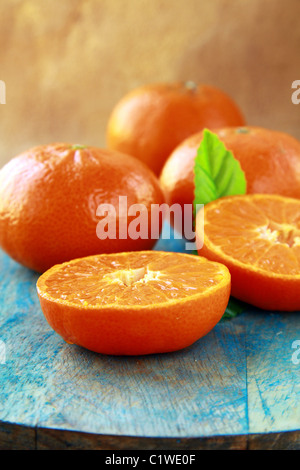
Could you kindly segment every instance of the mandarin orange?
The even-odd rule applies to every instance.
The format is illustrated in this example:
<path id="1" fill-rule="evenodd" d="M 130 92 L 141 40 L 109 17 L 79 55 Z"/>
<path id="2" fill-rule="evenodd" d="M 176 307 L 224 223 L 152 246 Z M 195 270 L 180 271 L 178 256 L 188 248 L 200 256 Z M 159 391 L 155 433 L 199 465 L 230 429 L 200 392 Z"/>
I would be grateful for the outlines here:
<path id="1" fill-rule="evenodd" d="M 152 83 L 135 89 L 123 97 L 115 106 L 110 116 L 107 128 L 107 142 L 108 148 L 131 154 L 143 161 L 158 175 L 166 159 L 177 145 L 184 139 L 205 127 L 210 128 L 230 126 L 240 126 L 246 123 L 237 105 L 227 94 L 215 87 L 206 85 L 197 85 L 192 82 Z"/>
<path id="2" fill-rule="evenodd" d="M 216 129 L 212 130 L 224 143 L 227 148 L 232 151 L 234 156 L 239 162 L 246 176 L 248 193 L 272 193 L 300 199 L 300 142 L 288 134 L 263 128 L 247 126 L 242 128 L 238 127 Z M 194 199 L 194 163 L 197 152 L 203 137 L 202 131 L 191 136 L 180 144 L 171 154 L 165 164 L 160 176 L 161 185 L 170 204 L 177 203 L 183 205 L 192 203 Z"/>
<path id="3" fill-rule="evenodd" d="M 151 239 L 151 223 L 150 210 L 151 204 L 162 204 L 164 198 L 157 179 L 147 166 L 133 157 L 116 152 L 87 146 L 81 146 L 63 143 L 57 143 L 33 148 L 13 159 L 0 170 L 0 245 L 12 258 L 31 269 L 42 272 L 54 265 L 75 258 L 100 253 L 150 249 L 158 239 Z M 127 233 L 119 235 L 120 218 L 127 215 L 118 210 L 119 196 L 126 197 L 128 207 L 133 204 L 143 204 L 149 228 L 149 237 L 133 239 Z M 116 208 L 116 236 L 98 239 L 97 229 L 100 218 L 97 214 L 97 208 L 103 203 L 110 204 Z M 128 225 L 133 218 L 128 217 L 125 221 L 127 232 Z"/>

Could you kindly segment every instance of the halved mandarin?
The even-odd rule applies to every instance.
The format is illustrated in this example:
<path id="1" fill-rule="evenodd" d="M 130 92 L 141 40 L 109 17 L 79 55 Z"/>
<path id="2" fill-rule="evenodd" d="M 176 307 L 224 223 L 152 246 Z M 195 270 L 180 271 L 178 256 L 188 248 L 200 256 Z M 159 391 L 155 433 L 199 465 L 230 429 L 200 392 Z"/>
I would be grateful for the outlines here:
<path id="1" fill-rule="evenodd" d="M 230 273 L 224 265 L 209 261 L 204 258 L 187 254 L 152 251 L 144 251 L 91 256 L 56 265 L 47 271 L 38 279 L 37 290 L 43 312 L 51 327 L 67 341 L 99 353 L 117 355 L 139 355 L 175 351 L 190 345 L 210 331 L 222 317 L 228 303 L 230 292 Z"/>
<path id="2" fill-rule="evenodd" d="M 264 309 L 270 310 L 291 311 L 300 310 L 300 200 L 276 195 L 254 195 L 246 195 L 225 197 L 207 204 L 204 209 L 204 246 L 198 250 L 199 254 L 211 260 L 223 263 L 228 267 L 232 277 L 232 295 L 239 299 Z"/>

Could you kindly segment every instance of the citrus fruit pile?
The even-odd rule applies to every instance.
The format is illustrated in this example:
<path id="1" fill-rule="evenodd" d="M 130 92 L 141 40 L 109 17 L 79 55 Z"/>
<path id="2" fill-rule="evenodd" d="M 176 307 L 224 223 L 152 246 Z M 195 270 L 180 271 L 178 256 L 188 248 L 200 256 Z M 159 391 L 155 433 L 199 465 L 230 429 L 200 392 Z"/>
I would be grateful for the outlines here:
<path id="1" fill-rule="evenodd" d="M 188 346 L 209 332 L 223 316 L 230 295 L 263 309 L 289 311 L 300 310 L 300 142 L 285 133 L 246 125 L 243 115 L 235 102 L 224 92 L 212 86 L 176 82 L 165 84 L 152 84 L 141 87 L 124 96 L 113 110 L 107 124 L 107 149 L 62 143 L 34 147 L 11 160 L 0 172 L 0 246 L 14 259 L 25 266 L 42 273 L 37 283 L 37 291 L 42 309 L 50 325 L 67 341 L 100 353 L 132 355 L 174 351 Z M 153 206 L 160 206 L 166 203 L 180 206 L 206 204 L 195 216 L 196 232 L 204 243 L 198 247 L 198 255 L 151 251 L 163 224 L 160 218 L 154 227 L 151 212 Z M 138 222 L 127 211 L 130 206 L 139 214 Z M 131 222 L 135 222 L 135 236 L 130 235 Z M 122 197 L 126 197 L 126 207 L 119 204 Z"/>

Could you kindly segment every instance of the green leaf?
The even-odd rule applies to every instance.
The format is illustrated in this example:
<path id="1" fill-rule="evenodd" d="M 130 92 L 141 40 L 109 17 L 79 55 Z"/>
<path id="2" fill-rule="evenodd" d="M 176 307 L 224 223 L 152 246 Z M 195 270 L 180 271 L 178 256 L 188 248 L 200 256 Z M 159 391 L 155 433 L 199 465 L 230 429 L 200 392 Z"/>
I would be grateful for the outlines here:
<path id="1" fill-rule="evenodd" d="M 71 148 L 72 150 L 76 150 L 85 149 L 86 147 L 85 145 L 75 144 L 76 145 L 72 145 Z"/>
<path id="2" fill-rule="evenodd" d="M 227 307 L 223 316 L 221 320 L 221 321 L 225 321 L 230 320 L 239 315 L 245 311 L 248 305 L 232 297 L 230 297 Z"/>
<path id="3" fill-rule="evenodd" d="M 197 204 L 206 204 L 221 197 L 241 194 L 245 194 L 247 186 L 245 175 L 241 168 L 240 163 L 234 157 L 232 152 L 227 149 L 222 141 L 217 135 L 205 128 L 203 134 L 203 138 L 198 150 L 194 165 L 195 183 L 194 214 L 195 213 Z M 247 304 L 230 297 L 226 310 L 221 321 L 226 321 L 231 319 L 242 313 L 246 308 Z"/>
<path id="4" fill-rule="evenodd" d="M 234 158 L 233 153 L 226 148 L 224 144 L 217 135 L 205 128 L 203 134 L 203 138 L 198 150 L 195 162 L 194 170 L 195 178 L 195 192 L 194 207 L 198 204 L 206 204 L 221 197 L 246 193 L 246 180 L 245 175 L 241 168 L 240 163 Z"/>

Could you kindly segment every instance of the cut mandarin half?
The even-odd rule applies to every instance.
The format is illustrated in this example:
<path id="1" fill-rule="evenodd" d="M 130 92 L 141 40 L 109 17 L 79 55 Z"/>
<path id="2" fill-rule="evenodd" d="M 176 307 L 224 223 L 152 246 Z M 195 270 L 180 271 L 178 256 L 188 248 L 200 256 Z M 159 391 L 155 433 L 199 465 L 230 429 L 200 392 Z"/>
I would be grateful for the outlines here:
<path id="1" fill-rule="evenodd" d="M 117 355 L 136 355 L 175 351 L 190 345 L 210 331 L 221 318 L 226 308 L 230 293 L 230 273 L 224 265 L 193 255 L 152 251 L 145 251 L 91 256 L 75 260 L 52 267 L 38 279 L 37 290 L 43 312 L 51 327 L 67 341 L 99 353 Z"/>
<path id="2" fill-rule="evenodd" d="M 200 255 L 212 260 L 223 263 L 227 266 L 231 274 L 232 282 L 232 295 L 239 299 L 264 309 L 270 310 L 291 311 L 300 310 L 300 200 L 274 195 L 267 195 L 249 195 L 225 197 L 207 204 L 204 209 L 204 243 L 202 248 L 198 251 Z"/>

